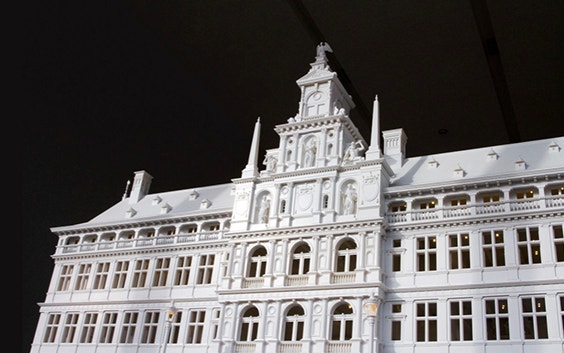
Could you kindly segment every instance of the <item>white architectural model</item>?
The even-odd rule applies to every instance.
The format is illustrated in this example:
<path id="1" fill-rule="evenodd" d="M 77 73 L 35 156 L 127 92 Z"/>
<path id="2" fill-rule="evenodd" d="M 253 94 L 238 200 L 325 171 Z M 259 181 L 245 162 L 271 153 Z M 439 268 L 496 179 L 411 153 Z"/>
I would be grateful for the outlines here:
<path id="1" fill-rule="evenodd" d="M 52 279 L 40 315 L 31 353 L 205 353 L 297 353 L 527 352 L 564 352 L 564 137 L 418 157 L 405 158 L 406 136 L 402 129 L 380 132 L 378 100 L 374 105 L 370 145 L 347 116 L 355 104 L 329 66 L 322 43 L 308 73 L 296 82 L 301 90 L 298 114 L 274 128 L 280 137 L 279 147 L 266 151 L 264 170 L 258 170 L 260 121 L 256 122 L 248 162 L 240 177 L 226 184 L 153 194 L 149 190 L 152 177 L 145 171 L 136 172 L 130 195 L 87 223 L 54 228 L 52 232 L 59 236 Z M 381 302 L 375 317 L 367 316 L 363 308 L 372 299 Z"/>

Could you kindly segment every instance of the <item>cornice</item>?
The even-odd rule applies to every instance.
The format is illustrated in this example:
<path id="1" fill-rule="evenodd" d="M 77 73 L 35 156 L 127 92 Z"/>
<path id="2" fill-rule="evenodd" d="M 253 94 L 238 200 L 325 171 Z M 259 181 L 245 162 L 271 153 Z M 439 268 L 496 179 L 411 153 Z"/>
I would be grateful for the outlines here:
<path id="1" fill-rule="evenodd" d="M 130 219 L 123 221 L 115 221 L 104 223 L 84 223 L 72 226 L 58 227 L 51 228 L 51 232 L 58 235 L 69 235 L 90 232 L 97 232 L 118 231 L 137 228 L 181 223 L 194 222 L 206 220 L 215 220 L 225 218 L 231 218 L 232 214 L 232 209 L 223 209 L 225 210 L 204 213 L 179 215 L 167 218 L 165 218 L 161 215 L 134 220 Z"/>

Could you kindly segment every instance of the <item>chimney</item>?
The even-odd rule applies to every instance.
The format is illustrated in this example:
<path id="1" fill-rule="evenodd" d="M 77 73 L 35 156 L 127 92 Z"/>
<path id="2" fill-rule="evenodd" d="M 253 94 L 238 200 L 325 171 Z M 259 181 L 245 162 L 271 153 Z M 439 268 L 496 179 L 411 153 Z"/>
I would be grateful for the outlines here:
<path id="1" fill-rule="evenodd" d="M 383 144 L 384 154 L 386 159 L 389 163 L 389 164 L 393 171 L 402 166 L 405 158 L 405 152 L 407 137 L 402 128 L 398 128 L 400 129 L 388 130 L 382 132 L 384 142 Z"/>
<path id="2" fill-rule="evenodd" d="M 151 182 L 153 178 L 151 175 L 144 171 L 138 171 L 134 173 L 135 175 L 131 192 L 130 194 L 129 203 L 132 204 L 139 202 L 142 198 L 148 194 Z"/>

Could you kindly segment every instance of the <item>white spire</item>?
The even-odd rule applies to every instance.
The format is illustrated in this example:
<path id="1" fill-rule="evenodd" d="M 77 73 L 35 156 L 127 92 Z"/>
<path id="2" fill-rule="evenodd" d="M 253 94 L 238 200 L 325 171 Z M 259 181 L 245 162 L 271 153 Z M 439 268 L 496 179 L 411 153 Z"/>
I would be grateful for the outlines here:
<path id="1" fill-rule="evenodd" d="M 373 112 L 371 134 L 370 146 L 366 154 L 366 159 L 368 160 L 373 159 L 377 159 L 381 158 L 380 142 L 379 135 L 380 137 L 379 106 L 378 96 L 376 94 L 373 106 Z"/>
<path id="2" fill-rule="evenodd" d="M 258 117 L 256 122 L 250 151 L 247 165 L 242 172 L 242 178 L 249 177 L 256 177 L 259 175 L 257 166 L 258 162 L 258 156 L 260 136 L 260 117 Z"/>

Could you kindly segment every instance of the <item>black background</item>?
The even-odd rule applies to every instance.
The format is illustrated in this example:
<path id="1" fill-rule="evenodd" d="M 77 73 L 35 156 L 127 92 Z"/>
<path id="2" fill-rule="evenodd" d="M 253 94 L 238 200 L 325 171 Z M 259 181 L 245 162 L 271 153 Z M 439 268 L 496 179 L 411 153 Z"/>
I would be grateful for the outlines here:
<path id="1" fill-rule="evenodd" d="M 120 200 L 135 171 L 145 170 L 154 176 L 151 193 L 231 182 L 246 165 L 254 124 L 259 115 L 262 123 L 261 152 L 278 146 L 273 128 L 297 113 L 300 92 L 295 81 L 307 73 L 321 38 L 333 48 L 328 60 L 353 95 L 357 108 L 350 115 L 369 141 L 373 97 L 378 93 L 382 130 L 404 128 L 408 137 L 407 156 L 415 156 L 560 136 L 564 133 L 562 16 L 563 1 L 492 1 L 432 0 L 332 1 L 144 1 L 41 1 L 31 6 L 26 19 L 23 70 L 25 104 L 21 107 L 23 128 L 22 199 L 22 352 L 29 352 L 42 302 L 50 284 L 57 239 L 49 228 L 86 222 Z M 491 21 L 490 53 L 484 51 L 483 24 Z M 488 16 L 476 16 L 473 8 L 487 3 Z M 505 89 L 509 96 L 497 95 Z"/>

